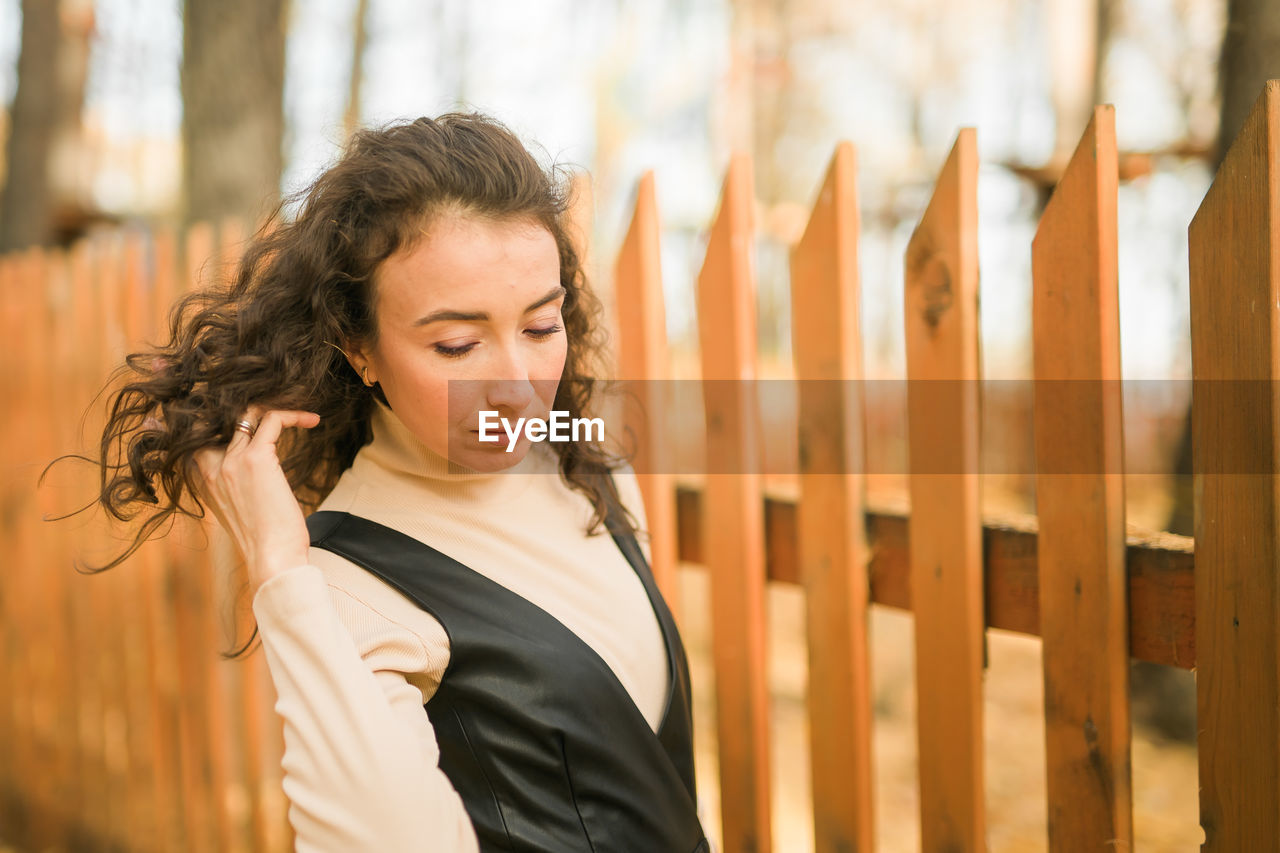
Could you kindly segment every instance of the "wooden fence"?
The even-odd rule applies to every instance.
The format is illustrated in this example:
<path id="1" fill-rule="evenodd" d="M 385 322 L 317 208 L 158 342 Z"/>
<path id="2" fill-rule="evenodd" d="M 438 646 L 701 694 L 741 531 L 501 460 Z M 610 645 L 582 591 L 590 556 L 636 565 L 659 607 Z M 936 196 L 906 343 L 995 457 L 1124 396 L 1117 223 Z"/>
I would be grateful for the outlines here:
<path id="1" fill-rule="evenodd" d="M 1190 228 L 1197 522 L 1195 552 L 1184 538 L 1125 539 L 1119 376 L 1116 213 L 1117 161 L 1113 111 L 1099 107 L 1043 216 L 1032 248 L 1036 455 L 1045 472 L 1037 484 L 1038 516 L 1018 525 L 984 522 L 979 507 L 977 157 L 974 131 L 961 131 L 907 252 L 905 292 L 911 516 L 865 503 L 857 244 L 859 227 L 853 147 L 839 145 L 791 263 L 796 375 L 800 382 L 799 497 L 766 494 L 756 463 L 760 450 L 755 365 L 750 162 L 732 160 L 698 284 L 702 371 L 705 382 L 708 473 L 696 484 L 676 480 L 662 462 L 670 451 L 659 432 L 646 432 L 639 454 L 656 574 L 672 598 L 678 561 L 705 565 L 711 584 L 723 849 L 729 853 L 772 850 L 764 605 L 768 583 L 800 584 L 806 596 L 814 839 L 817 851 L 873 850 L 872 719 L 866 614 L 871 603 L 912 610 L 916 625 L 921 839 L 925 851 L 985 850 L 982 704 L 985 626 L 1043 638 L 1050 850 L 1133 849 L 1127 669 L 1130 657 L 1197 671 L 1201 818 L 1205 851 L 1280 850 L 1280 628 L 1276 471 L 1280 426 L 1272 385 L 1280 368 L 1280 84 L 1272 82 L 1242 131 Z M 23 849 L 282 850 L 292 847 L 280 783 L 281 732 L 262 654 L 230 663 L 216 655 L 233 645 L 216 604 L 234 598 L 240 578 L 218 533 L 185 524 L 116 571 L 81 577 L 69 568 L 86 547 L 109 547 L 97 527 L 39 521 L 86 499 L 94 484 L 56 469 L 45 489 L 33 487 L 43 463 L 95 433 L 81 416 L 111 364 L 158 331 L 176 293 L 197 283 L 204 258 L 230 264 L 242 233 L 199 226 L 186 233 L 126 231 L 60 252 L 31 251 L 0 260 L 6 364 L 0 378 L 7 406 L 0 429 L 0 529 L 6 556 L 0 587 L 0 838 Z M 662 381 L 667 370 L 654 181 L 645 177 L 616 269 L 622 377 Z M 1269 392 L 1224 406 L 1218 380 L 1256 380 Z M 1065 396 L 1043 390 L 1079 380 L 1097 392 Z M 960 464 L 939 474 L 938 458 Z"/>

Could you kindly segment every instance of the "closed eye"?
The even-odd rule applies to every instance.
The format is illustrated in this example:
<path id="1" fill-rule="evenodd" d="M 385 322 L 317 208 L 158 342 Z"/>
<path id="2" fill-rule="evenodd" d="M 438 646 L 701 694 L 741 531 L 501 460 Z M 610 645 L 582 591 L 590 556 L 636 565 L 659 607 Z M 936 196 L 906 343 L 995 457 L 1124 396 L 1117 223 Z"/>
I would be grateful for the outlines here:
<path id="1" fill-rule="evenodd" d="M 458 358 L 464 356 L 476 346 L 477 342 L 474 342 L 453 347 L 441 344 L 434 345 L 434 350 L 442 356 L 449 358 Z M 550 326 L 525 330 L 525 334 L 533 339 L 540 340 L 546 339 L 562 331 L 562 327 L 559 323 Z"/>
<path id="2" fill-rule="evenodd" d="M 563 329 L 558 323 L 550 326 L 541 328 L 533 328 L 525 330 L 525 334 L 536 339 L 542 339 L 547 338 L 561 331 Z"/>
<path id="3" fill-rule="evenodd" d="M 440 344 L 434 346 L 435 351 L 440 355 L 451 358 L 455 358 L 463 356 L 476 346 L 475 342 L 455 347 L 451 347 Z"/>

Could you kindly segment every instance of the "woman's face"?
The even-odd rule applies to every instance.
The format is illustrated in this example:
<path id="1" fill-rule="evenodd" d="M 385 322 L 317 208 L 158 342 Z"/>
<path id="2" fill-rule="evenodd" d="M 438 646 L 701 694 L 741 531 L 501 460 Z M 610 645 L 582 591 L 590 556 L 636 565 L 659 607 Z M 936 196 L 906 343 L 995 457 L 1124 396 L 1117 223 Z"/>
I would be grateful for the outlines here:
<path id="1" fill-rule="evenodd" d="M 392 409 L 413 434 L 432 451 L 470 469 L 493 472 L 517 464 L 529 452 L 530 441 L 522 435 L 510 453 L 505 433 L 499 442 L 479 442 L 479 411 L 491 410 L 515 424 L 517 418 L 548 417 L 566 359 L 567 344 L 561 313 L 565 292 L 560 283 L 559 254 L 551 232 L 529 219 L 491 220 L 447 212 L 432 220 L 423 239 L 387 258 L 375 275 L 376 344 L 359 351 L 357 371 L 368 365 L 368 381 L 379 383 Z"/>

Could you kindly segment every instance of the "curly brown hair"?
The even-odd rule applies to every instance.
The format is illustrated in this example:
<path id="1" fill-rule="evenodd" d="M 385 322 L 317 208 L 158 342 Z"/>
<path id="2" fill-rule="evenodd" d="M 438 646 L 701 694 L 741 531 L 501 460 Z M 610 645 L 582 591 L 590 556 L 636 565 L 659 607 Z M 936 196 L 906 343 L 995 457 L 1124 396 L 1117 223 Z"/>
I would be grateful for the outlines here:
<path id="1" fill-rule="evenodd" d="M 126 357 L 126 382 L 108 397 L 108 416 L 99 447 L 100 489 L 96 502 L 119 521 L 145 516 L 127 550 L 93 572 L 117 566 L 179 514 L 203 518 L 193 456 L 200 449 L 229 442 L 236 421 L 250 404 L 314 411 L 321 416 L 318 427 L 293 432 L 279 444 L 282 468 L 305 511 L 317 507 L 371 436 L 370 419 L 381 389 L 365 387 L 338 348 L 375 341 L 374 288 L 377 269 L 392 253 L 411 247 L 431 218 L 448 210 L 492 219 L 525 219 L 543 225 L 553 236 L 559 252 L 567 357 L 553 407 L 580 418 L 591 411 L 604 344 L 599 302 L 590 290 L 567 226 L 571 184 L 560 166 L 544 169 L 509 129 L 485 115 L 452 113 L 355 133 L 338 161 L 298 195 L 303 200 L 295 217 L 286 221 L 284 201 L 250 241 L 230 284 L 183 295 L 171 311 L 168 344 Z M 619 460 L 589 441 L 554 443 L 563 482 L 587 496 L 595 509 L 587 531 L 634 529 L 634 518 L 608 509 L 621 506 L 610 472 Z"/>

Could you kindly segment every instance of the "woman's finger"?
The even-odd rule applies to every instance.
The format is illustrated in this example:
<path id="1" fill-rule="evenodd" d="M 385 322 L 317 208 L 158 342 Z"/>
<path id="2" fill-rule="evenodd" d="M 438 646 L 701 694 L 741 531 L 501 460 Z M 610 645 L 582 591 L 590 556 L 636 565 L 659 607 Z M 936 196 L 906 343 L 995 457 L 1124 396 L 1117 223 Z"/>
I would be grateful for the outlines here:
<path id="1" fill-rule="evenodd" d="M 241 450 L 249 444 L 256 429 L 256 425 L 246 417 L 242 417 L 233 428 L 232 435 L 227 447 L 227 452 L 237 451 Z M 250 423 L 249 429 L 242 425 L 246 423 Z"/>
<path id="2" fill-rule="evenodd" d="M 228 446 L 228 450 L 240 450 L 246 447 L 256 432 L 258 426 L 266 410 L 260 404 L 254 404 L 249 406 L 236 422 L 231 439 Z M 243 425 L 248 424 L 247 428 Z"/>
<path id="3" fill-rule="evenodd" d="M 267 412 L 260 421 L 252 442 L 253 446 L 267 446 L 274 447 L 284 429 L 293 427 L 304 428 L 312 428 L 320 422 L 318 413 L 296 410 L 272 410 Z"/>

